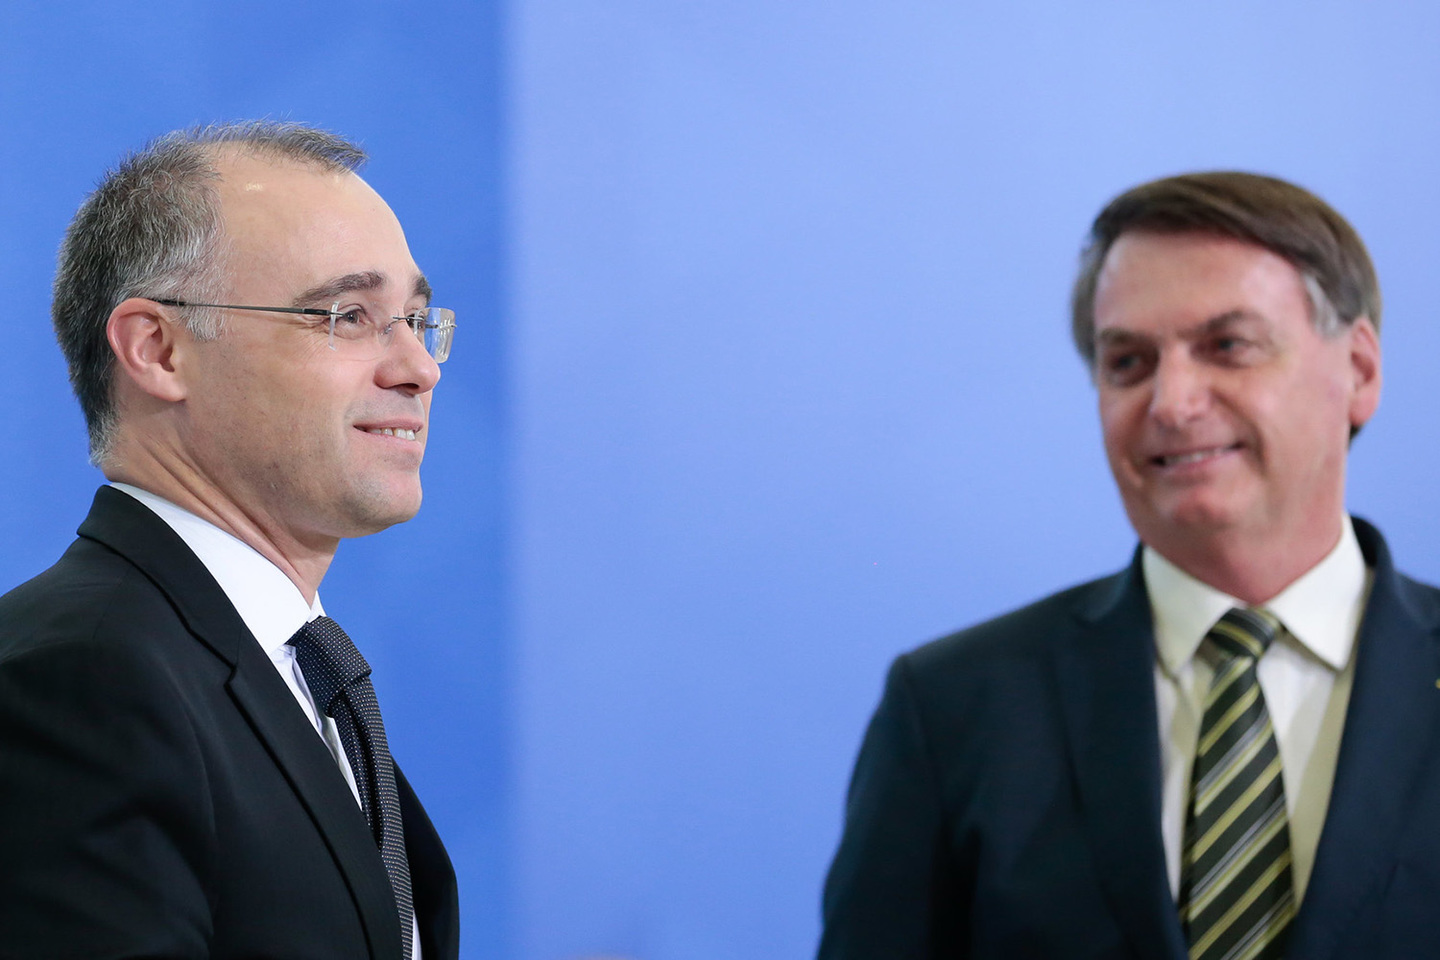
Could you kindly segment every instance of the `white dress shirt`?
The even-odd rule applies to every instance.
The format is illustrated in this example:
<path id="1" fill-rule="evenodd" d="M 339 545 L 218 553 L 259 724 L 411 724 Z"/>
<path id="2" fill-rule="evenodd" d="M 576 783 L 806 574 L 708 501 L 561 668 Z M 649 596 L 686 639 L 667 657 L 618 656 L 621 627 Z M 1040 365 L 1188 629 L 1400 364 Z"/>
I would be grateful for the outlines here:
<path id="1" fill-rule="evenodd" d="M 1296 899 L 1301 900 L 1308 883 L 1328 805 L 1353 676 L 1355 640 L 1372 580 L 1347 516 L 1339 542 L 1323 560 L 1263 606 L 1280 619 L 1283 628 L 1256 668 L 1279 749 L 1289 819 Z M 1157 653 L 1155 678 L 1162 759 L 1162 830 L 1172 893 L 1178 897 L 1185 814 L 1204 701 L 1214 671 L 1197 651 L 1208 630 L 1231 608 L 1248 605 L 1199 581 L 1147 547 L 1143 551 L 1142 568 L 1153 613 Z"/>
<path id="2" fill-rule="evenodd" d="M 129 484 L 116 482 L 111 485 L 140 501 L 175 531 L 210 572 L 291 691 L 309 721 L 329 749 L 357 802 L 361 804 L 359 791 L 333 719 L 318 711 L 292 647 L 287 642 L 303 624 L 325 614 L 317 591 L 314 603 L 307 603 L 297 586 L 273 563 L 244 542 L 190 512 L 158 496 Z M 414 959 L 421 960 L 418 920 L 413 922 Z"/>

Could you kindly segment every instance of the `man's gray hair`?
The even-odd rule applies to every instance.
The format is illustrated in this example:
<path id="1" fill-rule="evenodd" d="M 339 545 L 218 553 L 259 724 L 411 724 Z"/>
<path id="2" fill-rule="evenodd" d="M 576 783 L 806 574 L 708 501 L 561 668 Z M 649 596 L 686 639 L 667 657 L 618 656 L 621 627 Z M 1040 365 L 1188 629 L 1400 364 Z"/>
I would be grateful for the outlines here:
<path id="1" fill-rule="evenodd" d="M 109 316 L 116 306 L 131 296 L 215 302 L 223 291 L 223 242 L 214 162 L 218 148 L 310 165 L 324 171 L 355 171 L 367 158 L 361 147 L 333 134 L 294 122 L 245 121 L 210 125 L 166 134 L 126 158 L 103 178 L 72 219 L 60 248 L 52 304 L 52 319 L 88 429 L 91 461 L 101 466 L 111 454 L 117 420 L 113 388 L 115 361 L 105 332 Z M 197 339 L 213 339 L 221 332 L 216 312 L 193 308 L 187 315 L 187 326 Z"/>

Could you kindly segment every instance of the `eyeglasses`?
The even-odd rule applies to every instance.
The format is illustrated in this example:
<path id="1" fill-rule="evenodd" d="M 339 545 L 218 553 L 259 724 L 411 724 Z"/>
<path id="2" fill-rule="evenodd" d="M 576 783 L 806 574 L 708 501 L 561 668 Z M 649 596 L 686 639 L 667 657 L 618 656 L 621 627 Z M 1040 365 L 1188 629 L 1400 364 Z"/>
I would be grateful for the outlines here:
<path id="1" fill-rule="evenodd" d="M 201 303 L 172 299 L 148 298 L 159 304 L 178 307 L 202 307 L 328 317 L 329 348 L 356 359 L 373 360 L 383 355 L 393 341 L 393 328 L 396 323 L 405 323 L 437 363 L 444 363 L 451 351 L 455 325 L 455 313 L 447 308 L 428 307 L 404 316 L 373 316 L 362 307 L 354 307 L 341 311 L 339 302 L 332 303 L 331 309 L 286 307 L 273 307 Z"/>

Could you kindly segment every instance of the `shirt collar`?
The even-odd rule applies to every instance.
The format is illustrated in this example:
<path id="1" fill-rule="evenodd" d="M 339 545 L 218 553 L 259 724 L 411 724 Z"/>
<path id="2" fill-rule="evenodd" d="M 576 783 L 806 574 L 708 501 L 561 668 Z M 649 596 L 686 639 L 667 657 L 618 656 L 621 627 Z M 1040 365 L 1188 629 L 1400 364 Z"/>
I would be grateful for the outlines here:
<path id="1" fill-rule="evenodd" d="M 273 658 L 303 624 L 324 614 L 318 593 L 313 604 L 307 603 L 298 588 L 278 567 L 247 544 L 205 520 L 159 496 L 129 484 L 115 482 L 110 485 L 135 498 L 151 510 L 180 536 L 218 583 L 240 616 L 267 654 Z"/>
<path id="2" fill-rule="evenodd" d="M 1335 670 L 1341 670 L 1348 661 L 1363 611 L 1369 576 L 1352 524 L 1345 518 L 1340 539 L 1328 555 L 1264 606 L 1278 617 L 1286 629 L 1306 650 Z M 1142 552 L 1142 569 L 1153 613 L 1157 653 L 1163 668 L 1173 678 L 1194 655 L 1208 631 L 1230 608 L 1247 605 L 1189 575 L 1147 545 Z"/>

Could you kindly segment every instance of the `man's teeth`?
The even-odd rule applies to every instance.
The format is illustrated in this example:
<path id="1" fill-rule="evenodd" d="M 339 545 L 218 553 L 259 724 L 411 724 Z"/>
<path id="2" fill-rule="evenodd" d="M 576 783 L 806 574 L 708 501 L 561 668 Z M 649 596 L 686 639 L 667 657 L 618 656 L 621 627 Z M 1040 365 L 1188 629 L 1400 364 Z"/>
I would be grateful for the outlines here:
<path id="1" fill-rule="evenodd" d="M 1178 455 L 1162 456 L 1161 461 L 1163 466 L 1174 466 L 1195 463 L 1221 454 L 1227 451 L 1228 447 L 1218 447 L 1209 449 L 1196 451 Z"/>
<path id="2" fill-rule="evenodd" d="M 417 438 L 415 431 L 407 429 L 381 428 L 367 430 L 368 433 L 390 436 L 394 436 L 413 441 Z"/>

